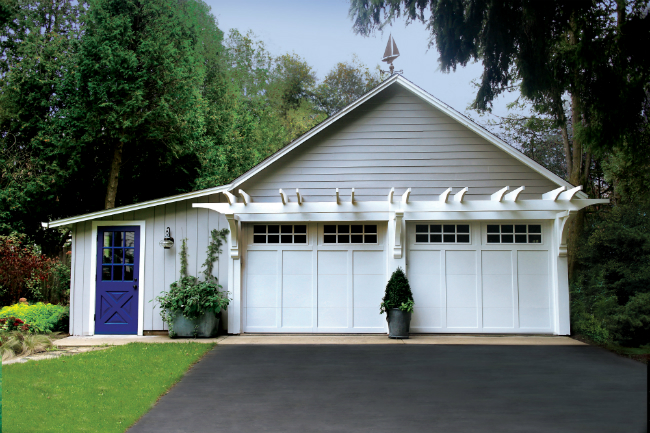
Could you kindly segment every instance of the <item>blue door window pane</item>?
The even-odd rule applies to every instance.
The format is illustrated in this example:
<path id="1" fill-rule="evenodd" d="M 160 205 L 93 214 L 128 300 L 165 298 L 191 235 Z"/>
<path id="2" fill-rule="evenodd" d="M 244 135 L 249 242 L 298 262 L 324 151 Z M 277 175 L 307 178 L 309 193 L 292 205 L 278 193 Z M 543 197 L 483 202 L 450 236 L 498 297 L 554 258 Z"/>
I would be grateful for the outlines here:
<path id="1" fill-rule="evenodd" d="M 104 249 L 103 252 L 102 259 L 102 263 L 112 263 L 112 250 L 110 249 Z"/>
<path id="2" fill-rule="evenodd" d="M 122 266 L 113 266 L 113 281 L 121 281 L 122 279 Z"/>
<path id="3" fill-rule="evenodd" d="M 133 266 L 125 266 L 124 269 L 124 280 L 127 281 L 133 281 L 134 277 L 133 272 Z"/>
<path id="4" fill-rule="evenodd" d="M 114 249 L 113 252 L 113 263 L 116 264 L 120 264 L 123 262 L 122 253 L 123 255 L 123 250 L 121 249 Z"/>
<path id="5" fill-rule="evenodd" d="M 111 266 L 102 266 L 102 280 L 105 281 L 110 281 L 111 279 Z"/>
<path id="6" fill-rule="evenodd" d="M 124 263 L 127 264 L 133 264 L 134 262 L 134 249 L 130 248 L 128 248 L 124 250 Z"/>
<path id="7" fill-rule="evenodd" d="M 125 247 L 134 247 L 135 237 L 135 236 L 134 232 L 133 232 L 127 231 L 129 232 L 124 232 Z"/>
<path id="8" fill-rule="evenodd" d="M 113 241 L 112 232 L 108 232 L 103 234 L 103 247 L 111 247 L 113 246 L 112 239 Z"/>

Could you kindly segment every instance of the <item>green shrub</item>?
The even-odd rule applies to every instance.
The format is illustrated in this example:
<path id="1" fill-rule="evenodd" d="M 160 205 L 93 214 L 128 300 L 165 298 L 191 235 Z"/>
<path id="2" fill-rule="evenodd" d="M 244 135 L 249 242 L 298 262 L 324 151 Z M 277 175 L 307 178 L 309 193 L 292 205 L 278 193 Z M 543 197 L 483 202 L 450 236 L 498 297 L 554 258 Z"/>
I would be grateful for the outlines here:
<path id="1" fill-rule="evenodd" d="M 20 319 L 28 324 L 31 332 L 40 333 L 44 333 L 61 331 L 65 332 L 68 328 L 69 318 L 69 307 L 65 306 L 50 304 L 39 303 L 29 305 L 20 303 L 4 307 L 0 311 L 0 318 L 8 318 L 12 317 Z"/>
<path id="2" fill-rule="evenodd" d="M 410 286 L 407 278 L 403 270 L 399 266 L 396 271 L 393 272 L 385 290 L 385 295 L 380 306 L 380 314 L 386 312 L 392 308 L 398 308 L 404 311 L 412 312 L 414 303 Z"/>
<path id="3" fill-rule="evenodd" d="M 618 314 L 614 315 L 613 320 L 613 330 L 616 341 L 625 346 L 635 347 L 650 344 L 650 292 L 639 293 L 631 297 L 625 306 L 619 310 Z"/>

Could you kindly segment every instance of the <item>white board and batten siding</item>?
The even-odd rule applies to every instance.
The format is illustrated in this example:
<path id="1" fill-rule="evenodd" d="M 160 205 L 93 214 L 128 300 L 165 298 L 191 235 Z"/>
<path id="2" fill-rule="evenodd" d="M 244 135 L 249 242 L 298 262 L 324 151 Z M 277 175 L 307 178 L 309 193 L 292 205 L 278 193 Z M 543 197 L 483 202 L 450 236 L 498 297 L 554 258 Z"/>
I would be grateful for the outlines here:
<path id="1" fill-rule="evenodd" d="M 210 232 L 214 229 L 220 230 L 229 226 L 223 215 L 206 209 L 192 208 L 192 202 L 222 202 L 226 200 L 220 193 L 209 196 L 155 206 L 101 218 L 102 224 L 112 221 L 126 222 L 133 221 L 145 221 L 145 241 L 144 256 L 140 258 L 140 267 L 144 266 L 144 285 L 138 288 L 144 291 L 144 314 L 142 319 L 144 331 L 158 331 L 167 329 L 161 318 L 155 299 L 160 293 L 169 289 L 170 284 L 179 278 L 180 264 L 179 253 L 182 238 L 187 238 L 188 252 L 188 268 L 190 275 L 200 276 L 210 236 Z M 93 220 L 74 224 L 72 230 L 73 242 L 71 286 L 71 312 L 70 333 L 74 335 L 92 335 L 91 324 L 96 308 L 92 304 L 91 283 L 95 276 L 91 274 L 91 260 L 96 260 L 96 252 L 92 251 L 93 237 L 97 235 L 93 228 Z M 225 290 L 228 286 L 228 265 L 227 244 L 222 249 L 223 253 L 213 272 Z M 166 250 L 159 246 L 159 241 L 163 239 L 167 226 L 171 229 L 175 244 L 171 249 Z M 223 315 L 224 319 L 223 327 L 227 325 L 227 316 Z"/>
<path id="2" fill-rule="evenodd" d="M 350 188 L 355 188 L 355 199 L 359 201 L 383 201 L 392 186 L 399 195 L 408 188 L 412 188 L 410 199 L 414 201 L 437 200 L 439 194 L 451 186 L 456 191 L 469 186 L 466 200 L 489 199 L 491 194 L 507 185 L 514 187 L 525 185 L 526 189 L 519 199 L 539 199 L 542 194 L 557 187 L 555 183 L 498 148 L 493 144 L 399 85 L 392 85 L 340 119 L 334 124 L 283 157 L 271 167 L 263 170 L 240 186 L 257 202 L 277 202 L 279 188 L 289 191 L 299 188 L 306 202 L 327 202 L 335 200 L 334 190 L 339 187 L 341 196 L 349 196 Z"/>
<path id="3" fill-rule="evenodd" d="M 407 229 L 408 245 L 406 262 L 408 276 L 416 303 L 411 328 L 413 332 L 434 333 L 553 333 L 554 314 L 553 287 L 551 280 L 551 223 L 542 222 L 542 244 L 486 244 L 486 223 L 466 222 L 471 226 L 471 243 L 466 245 L 454 244 L 419 244 L 415 242 L 415 224 L 409 224 Z"/>

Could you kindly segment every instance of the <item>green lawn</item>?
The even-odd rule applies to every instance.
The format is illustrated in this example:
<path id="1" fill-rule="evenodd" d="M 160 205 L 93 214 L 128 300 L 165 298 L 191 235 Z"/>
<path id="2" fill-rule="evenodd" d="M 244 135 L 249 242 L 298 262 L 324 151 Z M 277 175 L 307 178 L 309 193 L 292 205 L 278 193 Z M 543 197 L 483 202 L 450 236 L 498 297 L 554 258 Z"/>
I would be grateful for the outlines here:
<path id="1" fill-rule="evenodd" d="M 112 433 L 122 433 L 154 405 L 158 398 L 183 376 L 190 366 L 202 357 L 215 344 L 190 343 L 146 344 L 132 343 L 127 345 L 71 356 L 4 366 L 3 406 L 3 433 L 89 432 Z"/>

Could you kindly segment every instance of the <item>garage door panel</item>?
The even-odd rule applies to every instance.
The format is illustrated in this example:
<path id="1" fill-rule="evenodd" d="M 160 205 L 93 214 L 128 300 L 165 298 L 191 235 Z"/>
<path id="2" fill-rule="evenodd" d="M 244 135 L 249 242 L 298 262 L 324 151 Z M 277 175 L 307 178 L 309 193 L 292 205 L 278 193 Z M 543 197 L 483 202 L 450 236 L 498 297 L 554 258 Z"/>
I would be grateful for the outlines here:
<path id="1" fill-rule="evenodd" d="M 282 313 L 282 328 L 312 328 L 313 325 L 312 320 L 312 308 L 295 308 L 283 306 Z"/>
<path id="2" fill-rule="evenodd" d="M 483 308 L 513 308 L 513 298 L 512 275 L 483 275 Z"/>
<path id="3" fill-rule="evenodd" d="M 514 308 L 483 308 L 483 326 L 486 328 L 514 328 Z"/>
<path id="4" fill-rule="evenodd" d="M 312 308 L 312 303 L 313 292 L 312 289 L 312 275 L 283 275 L 283 281 L 282 304 L 283 308 Z"/>
<path id="5" fill-rule="evenodd" d="M 246 324 L 248 328 L 261 327 L 263 328 L 276 327 L 277 313 L 276 315 L 277 308 L 246 308 Z"/>
<path id="6" fill-rule="evenodd" d="M 410 251 L 409 256 L 409 266 L 410 272 L 414 275 L 440 275 L 441 273 L 440 265 L 441 255 L 441 251 Z"/>
<path id="7" fill-rule="evenodd" d="M 521 328 L 537 328 L 546 329 L 550 328 L 550 310 L 547 308 L 530 308 L 520 307 L 520 315 L 519 319 Z"/>
<path id="8" fill-rule="evenodd" d="M 347 317 L 347 308 L 328 308 L 318 307 L 318 328 L 348 328 Z"/>
<path id="9" fill-rule="evenodd" d="M 355 305 L 353 318 L 354 322 L 354 328 L 384 328 L 385 318 L 384 314 L 380 316 L 378 304 L 376 308 L 357 308 Z"/>
<path id="10" fill-rule="evenodd" d="M 415 307 L 412 315 L 411 324 L 411 328 L 442 328 L 442 308 L 427 308 Z"/>
<path id="11" fill-rule="evenodd" d="M 534 276 L 530 275 L 519 275 L 518 279 L 519 285 L 519 305 L 523 308 L 548 308 L 550 301 L 550 295 L 547 275 L 541 275 Z"/>
<path id="12" fill-rule="evenodd" d="M 277 251 L 248 251 L 248 258 L 247 269 L 248 275 L 277 275 L 278 272 Z"/>
<path id="13" fill-rule="evenodd" d="M 447 328 L 477 328 L 478 324 L 477 313 L 477 308 L 457 308 L 447 307 Z"/>
<path id="14" fill-rule="evenodd" d="M 248 308 L 253 307 L 277 307 L 277 277 L 274 275 L 248 275 L 247 280 L 247 288 L 246 305 Z"/>
<path id="15" fill-rule="evenodd" d="M 385 257 L 383 251 L 353 251 L 353 267 L 354 275 L 385 275 L 384 267 Z"/>
<path id="16" fill-rule="evenodd" d="M 386 283 L 384 275 L 357 275 L 355 274 L 353 278 L 354 285 L 353 294 L 354 306 L 361 308 L 376 308 L 378 310 L 385 291 L 384 287 Z"/>
<path id="17" fill-rule="evenodd" d="M 446 251 L 446 275 L 476 275 L 476 251 Z"/>
<path id="18" fill-rule="evenodd" d="M 411 275 L 409 281 L 415 302 L 418 307 L 431 308 L 442 308 L 442 296 L 440 275 Z"/>
<path id="19" fill-rule="evenodd" d="M 512 255 L 511 251 L 482 251 L 482 275 L 512 275 Z"/>
<path id="20" fill-rule="evenodd" d="M 548 251 L 518 251 L 518 275 L 548 275 Z"/>
<path id="21" fill-rule="evenodd" d="M 318 307 L 330 308 L 335 307 L 347 308 L 347 294 L 348 290 L 347 285 L 347 275 L 318 275 Z"/>
<path id="22" fill-rule="evenodd" d="M 477 308 L 476 275 L 447 275 L 447 308 Z"/>
<path id="23" fill-rule="evenodd" d="M 283 251 L 283 275 L 312 275 L 312 251 Z"/>
<path id="24" fill-rule="evenodd" d="M 347 251 L 318 251 L 318 275 L 347 275 L 348 271 L 347 269 L 348 253 Z"/>

